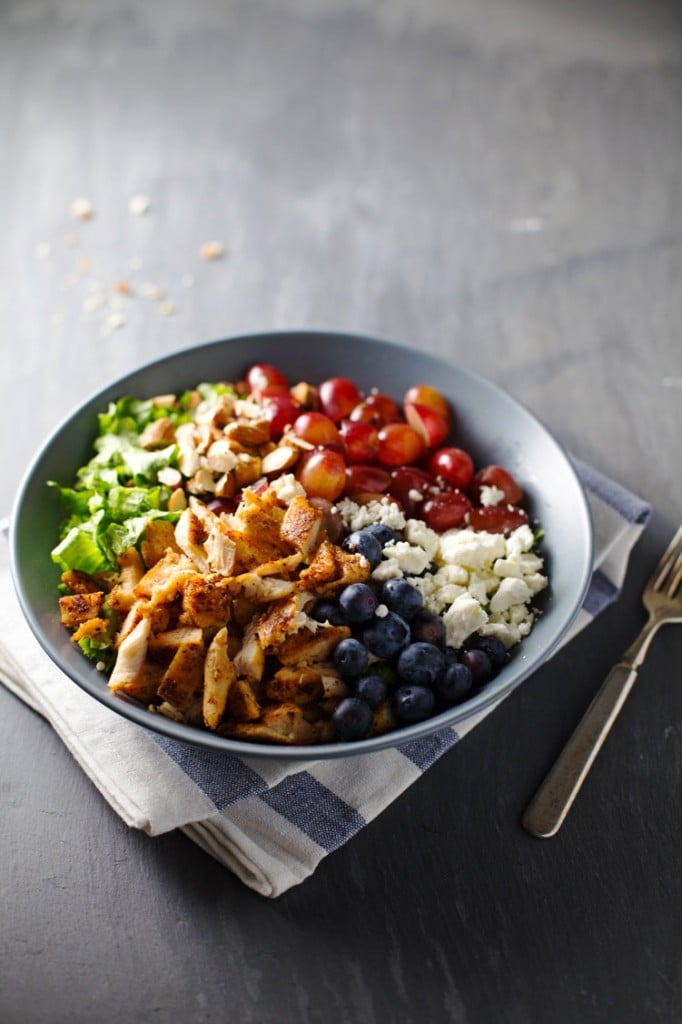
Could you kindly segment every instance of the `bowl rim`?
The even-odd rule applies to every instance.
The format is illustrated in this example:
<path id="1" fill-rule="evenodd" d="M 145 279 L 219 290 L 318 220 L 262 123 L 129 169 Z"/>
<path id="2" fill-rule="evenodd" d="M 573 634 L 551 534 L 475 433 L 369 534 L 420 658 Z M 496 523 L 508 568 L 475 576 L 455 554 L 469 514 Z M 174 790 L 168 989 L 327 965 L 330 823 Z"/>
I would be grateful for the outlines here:
<path id="1" fill-rule="evenodd" d="M 594 533 L 591 511 L 584 486 L 565 448 L 539 418 L 526 405 L 490 379 L 447 357 L 400 342 L 357 332 L 295 328 L 252 332 L 210 340 L 179 348 L 158 358 L 148 360 L 94 391 L 70 410 L 48 434 L 35 452 L 21 479 L 12 508 L 9 525 L 10 571 L 21 610 L 36 640 L 51 660 L 69 679 L 101 704 L 153 733 L 187 744 L 242 758 L 288 761 L 318 761 L 373 753 L 388 748 L 398 748 L 448 729 L 456 729 L 457 724 L 475 717 L 500 702 L 552 656 L 578 615 L 589 587 L 593 569 Z M 468 700 L 435 716 L 378 736 L 351 743 L 337 742 L 308 746 L 253 743 L 220 736 L 200 727 L 177 722 L 112 693 L 92 664 L 83 655 L 83 672 L 77 672 L 50 641 L 41 626 L 24 584 L 20 548 L 20 530 L 21 512 L 37 468 L 62 432 L 89 407 L 111 400 L 103 397 L 116 388 L 123 396 L 127 381 L 201 350 L 247 342 L 256 344 L 267 337 L 283 341 L 286 337 L 335 341 L 348 340 L 382 346 L 398 353 L 424 357 L 432 363 L 439 363 L 516 407 L 555 450 L 572 479 L 579 503 L 574 515 L 581 520 L 580 533 L 585 541 L 580 564 L 576 566 L 576 587 L 549 644 L 531 661 L 516 661 L 511 672 L 502 671 L 490 685 Z"/>

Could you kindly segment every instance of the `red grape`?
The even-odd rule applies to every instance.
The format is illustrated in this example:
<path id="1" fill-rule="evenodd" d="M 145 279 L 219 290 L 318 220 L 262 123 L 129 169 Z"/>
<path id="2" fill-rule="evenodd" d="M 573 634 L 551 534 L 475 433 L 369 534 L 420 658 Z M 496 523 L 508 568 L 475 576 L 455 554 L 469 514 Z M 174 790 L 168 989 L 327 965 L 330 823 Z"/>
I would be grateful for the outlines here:
<path id="1" fill-rule="evenodd" d="M 251 392 L 261 392 L 267 388 L 274 386 L 281 387 L 288 389 L 288 383 L 286 378 L 280 371 L 270 364 L 262 363 L 252 365 L 247 374 L 246 380 Z"/>
<path id="2" fill-rule="evenodd" d="M 471 528 L 478 531 L 484 531 L 492 533 L 498 533 L 509 534 L 519 527 L 528 523 L 528 515 L 523 509 L 507 505 L 494 506 L 473 508 L 469 514 L 468 523 Z"/>
<path id="3" fill-rule="evenodd" d="M 429 461 L 429 468 L 433 474 L 454 487 L 462 489 L 466 489 L 472 481 L 474 474 L 474 462 L 466 451 L 456 447 L 445 447 L 437 450 L 433 453 Z"/>
<path id="4" fill-rule="evenodd" d="M 300 414 L 300 409 L 293 401 L 287 391 L 270 395 L 264 402 L 263 411 L 265 418 L 270 421 L 271 436 L 275 438 L 280 437 L 286 426 L 292 424 Z"/>
<path id="5" fill-rule="evenodd" d="M 347 378 L 335 377 L 323 381 L 319 386 L 318 393 L 321 410 L 335 422 L 338 422 L 349 415 L 352 410 L 361 400 L 361 395 L 356 385 Z"/>
<path id="6" fill-rule="evenodd" d="M 502 467 L 495 465 L 490 465 L 480 469 L 474 476 L 471 491 L 473 501 L 479 503 L 482 486 L 495 487 L 502 491 L 504 495 L 504 504 L 515 504 L 522 500 L 523 492 L 513 477 Z"/>
<path id="7" fill-rule="evenodd" d="M 471 501 L 464 494 L 456 490 L 451 491 L 445 491 L 424 501 L 421 515 L 429 527 L 438 532 L 443 532 L 450 529 L 463 527 L 466 523 L 468 514 L 472 511 Z"/>
<path id="8" fill-rule="evenodd" d="M 407 423 L 390 423 L 381 428 L 378 435 L 379 443 L 378 459 L 383 465 L 394 467 L 411 464 L 417 461 L 424 454 L 425 445 L 422 437 Z"/>
<path id="9" fill-rule="evenodd" d="M 369 423 L 355 422 L 349 419 L 341 420 L 340 432 L 348 461 L 352 463 L 369 463 L 376 459 L 379 447 L 378 433 L 375 427 Z"/>
<path id="10" fill-rule="evenodd" d="M 427 447 L 433 447 L 443 443 L 447 436 L 449 428 L 447 420 L 430 406 L 406 403 L 404 407 L 405 415 L 408 423 L 422 438 Z"/>
<path id="11" fill-rule="evenodd" d="M 400 503 L 407 516 L 421 518 L 424 500 L 436 487 L 436 481 L 429 473 L 417 467 L 400 467 L 392 471 L 389 491 Z"/>
<path id="12" fill-rule="evenodd" d="M 355 422 L 363 422 L 372 424 L 378 428 L 392 422 L 399 422 L 402 417 L 397 403 L 390 397 L 382 393 L 373 391 L 359 404 L 350 412 L 349 418 Z"/>
<path id="13" fill-rule="evenodd" d="M 329 449 L 318 449 L 305 455 L 297 467 L 296 477 L 304 488 L 309 496 L 326 499 L 331 502 L 335 501 L 342 493 L 346 484 L 346 464 L 342 455 Z"/>
<path id="14" fill-rule="evenodd" d="M 387 470 L 377 466 L 353 464 L 346 469 L 346 477 L 345 494 L 352 495 L 363 492 L 381 493 L 388 490 L 391 483 L 391 476 Z"/>
<path id="15" fill-rule="evenodd" d="M 296 435 L 308 442 L 315 445 L 341 445 L 341 436 L 336 426 L 328 416 L 319 412 L 311 411 L 300 414 L 293 423 L 293 430 Z"/>
<path id="16" fill-rule="evenodd" d="M 413 385 L 406 393 L 403 401 L 405 405 L 419 405 L 429 407 L 441 416 L 447 422 L 450 417 L 450 409 L 446 398 L 434 388 L 428 385 Z"/>

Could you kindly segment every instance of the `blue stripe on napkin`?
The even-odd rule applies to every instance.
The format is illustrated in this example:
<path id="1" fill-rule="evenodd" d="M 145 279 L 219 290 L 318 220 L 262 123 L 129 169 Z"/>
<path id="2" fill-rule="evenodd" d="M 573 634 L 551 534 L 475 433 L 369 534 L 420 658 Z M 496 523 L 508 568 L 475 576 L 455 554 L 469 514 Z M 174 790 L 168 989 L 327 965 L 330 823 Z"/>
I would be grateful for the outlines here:
<path id="1" fill-rule="evenodd" d="M 587 594 L 583 602 L 583 609 L 589 614 L 594 617 L 617 600 L 621 590 L 598 568 L 593 573 Z"/>
<path id="2" fill-rule="evenodd" d="M 572 463 L 585 488 L 617 512 L 630 524 L 646 524 L 651 516 L 651 506 L 616 482 L 603 476 L 597 471 L 575 456 L 571 456 Z"/>
<path id="3" fill-rule="evenodd" d="M 155 733 L 148 733 L 164 751 L 188 776 L 216 806 L 216 810 L 221 811 L 240 800 L 261 794 L 269 788 L 262 777 L 237 758 L 219 752 L 192 746 Z"/>
<path id="4" fill-rule="evenodd" d="M 276 786 L 261 796 L 261 800 L 305 834 L 327 852 L 333 851 L 357 833 L 367 823 L 362 815 L 318 781 L 307 770 L 286 777 Z"/>
<path id="5" fill-rule="evenodd" d="M 456 732 L 451 728 L 446 728 L 434 734 L 415 740 L 400 744 L 397 749 L 417 766 L 422 772 L 427 770 L 441 755 L 456 743 L 459 738 Z"/>

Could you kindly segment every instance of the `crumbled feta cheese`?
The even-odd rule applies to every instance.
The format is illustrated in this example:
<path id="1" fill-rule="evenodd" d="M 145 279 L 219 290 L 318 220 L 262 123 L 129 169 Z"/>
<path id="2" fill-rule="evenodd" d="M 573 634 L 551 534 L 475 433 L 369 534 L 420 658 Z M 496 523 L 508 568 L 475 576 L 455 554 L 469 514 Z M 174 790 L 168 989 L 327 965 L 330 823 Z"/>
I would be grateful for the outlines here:
<path id="1" fill-rule="evenodd" d="M 412 501 L 416 502 L 420 502 L 424 500 L 423 496 L 421 492 L 413 488 L 408 492 L 408 496 Z"/>
<path id="2" fill-rule="evenodd" d="M 383 618 L 387 616 L 389 611 L 388 607 L 384 604 L 379 604 L 376 608 L 374 613 L 375 617 L 379 618 Z"/>
<path id="3" fill-rule="evenodd" d="M 512 532 L 506 540 L 506 553 L 507 557 L 513 557 L 516 555 L 528 552 L 532 549 L 534 542 L 533 532 L 526 523 Z"/>
<path id="4" fill-rule="evenodd" d="M 506 551 L 504 535 L 484 532 L 476 532 L 470 529 L 450 530 L 441 535 L 439 549 L 440 558 L 445 562 L 458 564 L 473 570 L 480 570 L 491 565 L 494 560 L 504 556 Z"/>
<path id="5" fill-rule="evenodd" d="M 481 629 L 488 622 L 488 615 L 478 602 L 468 592 L 458 596 L 453 603 L 444 613 L 442 617 L 446 630 L 446 644 L 454 648 L 459 648 L 471 634 Z"/>
<path id="6" fill-rule="evenodd" d="M 440 536 L 434 531 L 429 528 L 422 520 L 414 519 L 408 519 L 405 526 L 405 537 L 411 544 L 419 546 L 425 550 L 428 556 L 429 560 L 433 559 L 438 549 L 440 541 Z"/>
<path id="7" fill-rule="evenodd" d="M 396 561 L 403 574 L 419 576 L 430 564 L 430 559 L 427 553 L 423 548 L 410 544 L 407 540 L 388 543 L 383 550 L 388 557 Z"/>
<path id="8" fill-rule="evenodd" d="M 381 582 L 393 578 L 403 577 L 403 573 L 397 560 L 393 558 L 384 556 L 383 560 L 379 564 L 372 573 L 372 578 Z"/>
<path id="9" fill-rule="evenodd" d="M 498 505 L 504 499 L 505 495 L 504 491 L 493 485 L 485 485 L 481 487 L 480 496 L 480 504 L 485 507 L 493 507 Z"/>
<path id="10" fill-rule="evenodd" d="M 274 479 L 270 485 L 270 489 L 274 491 L 279 501 L 287 505 L 291 503 L 295 497 L 306 497 L 306 491 L 293 474 L 285 474 Z"/>
<path id="11" fill-rule="evenodd" d="M 396 530 L 402 530 L 406 524 L 405 516 L 398 505 L 386 498 L 382 498 L 378 500 L 373 500 L 364 505 L 359 505 L 348 499 L 344 499 L 335 506 L 346 524 L 352 530 L 359 530 L 374 523 L 380 523 Z"/>
<path id="12" fill-rule="evenodd" d="M 513 605 L 523 605 L 531 598 L 531 592 L 528 586 L 522 579 L 511 577 L 506 577 L 501 580 L 497 590 L 490 600 L 490 608 L 492 612 L 499 612 L 507 610 Z"/>

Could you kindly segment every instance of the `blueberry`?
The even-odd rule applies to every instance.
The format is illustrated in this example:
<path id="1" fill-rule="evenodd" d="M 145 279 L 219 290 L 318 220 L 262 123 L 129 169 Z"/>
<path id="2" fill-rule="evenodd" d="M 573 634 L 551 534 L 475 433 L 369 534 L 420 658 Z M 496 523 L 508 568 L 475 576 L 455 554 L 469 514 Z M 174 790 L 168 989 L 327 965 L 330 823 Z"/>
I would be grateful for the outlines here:
<path id="1" fill-rule="evenodd" d="M 508 655 L 507 650 L 503 642 L 498 638 L 494 636 L 482 636 L 477 641 L 475 646 L 486 653 L 490 660 L 492 668 L 494 673 L 500 670 L 508 661 Z"/>
<path id="2" fill-rule="evenodd" d="M 369 562 L 372 569 L 376 568 L 382 559 L 382 545 L 377 537 L 365 529 L 360 531 L 353 532 L 346 537 L 342 544 L 342 548 L 349 553 L 360 554 L 364 556 Z"/>
<path id="3" fill-rule="evenodd" d="M 408 624 L 399 616 L 390 610 L 383 618 L 376 618 L 365 627 L 363 633 L 363 640 L 369 651 L 380 658 L 391 658 L 401 650 L 409 640 L 410 632 Z"/>
<path id="4" fill-rule="evenodd" d="M 384 524 L 378 523 L 374 523 L 364 528 L 363 532 L 369 533 L 377 538 L 382 548 L 387 544 L 397 540 L 397 535 L 393 529 Z"/>
<path id="5" fill-rule="evenodd" d="M 350 622 L 357 623 L 368 622 L 373 616 L 378 603 L 377 598 L 373 590 L 366 583 L 354 583 L 347 586 L 341 593 L 338 600 L 342 612 Z"/>
<path id="6" fill-rule="evenodd" d="M 412 640 L 418 642 L 425 642 L 433 644 L 438 647 L 443 648 L 445 644 L 445 626 L 440 616 L 422 609 L 414 618 L 411 623 L 411 632 Z"/>
<path id="7" fill-rule="evenodd" d="M 461 657 L 461 661 L 469 670 L 472 676 L 473 682 L 476 687 L 484 686 L 492 677 L 493 673 L 491 661 L 489 657 L 483 650 L 472 648 L 462 653 Z"/>
<path id="8" fill-rule="evenodd" d="M 336 626 L 343 625 L 347 625 L 348 621 L 338 605 L 335 601 L 323 598 L 316 601 L 310 613 L 311 617 L 315 620 L 322 623 L 327 622 Z"/>
<path id="9" fill-rule="evenodd" d="M 442 651 L 432 644 L 423 642 L 415 642 L 407 646 L 401 651 L 397 665 L 398 673 L 406 683 L 422 686 L 432 686 L 445 669 L 445 657 Z"/>
<path id="10" fill-rule="evenodd" d="M 421 593 L 407 580 L 403 578 L 393 578 L 384 582 L 381 591 L 381 600 L 391 610 L 395 612 L 408 621 L 414 618 L 416 614 L 422 610 L 423 600 Z"/>
<path id="11" fill-rule="evenodd" d="M 368 653 L 364 645 L 357 639 L 351 637 L 340 640 L 334 651 L 333 660 L 336 667 L 343 676 L 352 677 L 361 676 L 366 670 L 368 666 Z"/>
<path id="12" fill-rule="evenodd" d="M 368 734 L 371 727 L 373 715 L 370 705 L 364 700 L 354 697 L 349 697 L 343 699 L 337 706 L 332 715 L 332 720 L 335 727 L 337 739 L 343 742 L 358 740 L 365 738 Z"/>
<path id="13" fill-rule="evenodd" d="M 464 664 L 454 661 L 450 661 L 444 672 L 436 681 L 433 687 L 435 695 L 439 702 L 447 706 L 453 706 L 464 700 L 469 694 L 473 686 L 473 679 L 470 671 Z"/>
<path id="14" fill-rule="evenodd" d="M 355 695 L 365 701 L 373 709 L 379 706 L 386 698 L 388 690 L 387 684 L 382 675 L 376 672 L 372 672 L 360 677 L 355 684 Z"/>
<path id="15" fill-rule="evenodd" d="M 392 704 L 395 715 L 401 722 L 412 723 L 424 720 L 433 714 L 435 703 L 434 694 L 429 688 L 417 685 L 407 685 L 397 689 L 394 695 Z"/>

